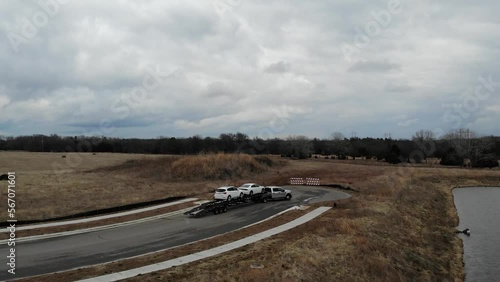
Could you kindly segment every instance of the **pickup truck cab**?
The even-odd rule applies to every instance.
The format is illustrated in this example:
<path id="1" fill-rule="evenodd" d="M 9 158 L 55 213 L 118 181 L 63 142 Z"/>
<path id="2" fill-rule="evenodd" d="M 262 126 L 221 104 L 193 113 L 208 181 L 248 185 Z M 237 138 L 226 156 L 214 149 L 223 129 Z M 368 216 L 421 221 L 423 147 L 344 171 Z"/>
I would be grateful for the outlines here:
<path id="1" fill-rule="evenodd" d="M 290 200 L 292 198 L 292 194 L 291 190 L 285 189 L 281 187 L 277 186 L 267 186 L 264 188 L 264 192 L 270 195 L 269 198 L 273 200 L 277 200 L 282 199 Z"/>

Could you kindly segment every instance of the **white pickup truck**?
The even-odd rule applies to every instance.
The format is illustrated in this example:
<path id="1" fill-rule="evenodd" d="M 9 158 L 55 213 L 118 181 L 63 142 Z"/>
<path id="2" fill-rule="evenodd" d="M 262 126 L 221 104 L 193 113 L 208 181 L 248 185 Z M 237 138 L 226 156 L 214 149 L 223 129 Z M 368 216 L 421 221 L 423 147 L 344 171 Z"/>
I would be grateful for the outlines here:
<path id="1" fill-rule="evenodd" d="M 292 198 L 292 194 L 291 190 L 285 189 L 281 187 L 277 186 L 266 186 L 264 189 L 264 193 L 269 194 L 269 197 L 267 198 L 274 200 L 284 199 L 289 200 Z"/>

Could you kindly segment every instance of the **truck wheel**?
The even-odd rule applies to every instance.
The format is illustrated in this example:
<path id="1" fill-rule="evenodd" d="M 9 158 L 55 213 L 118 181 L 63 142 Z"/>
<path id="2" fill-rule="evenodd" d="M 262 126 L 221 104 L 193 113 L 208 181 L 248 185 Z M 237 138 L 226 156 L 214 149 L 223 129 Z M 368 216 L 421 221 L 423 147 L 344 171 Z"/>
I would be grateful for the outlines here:
<path id="1" fill-rule="evenodd" d="M 291 194 L 287 194 L 286 196 L 286 200 L 291 200 L 292 196 Z"/>

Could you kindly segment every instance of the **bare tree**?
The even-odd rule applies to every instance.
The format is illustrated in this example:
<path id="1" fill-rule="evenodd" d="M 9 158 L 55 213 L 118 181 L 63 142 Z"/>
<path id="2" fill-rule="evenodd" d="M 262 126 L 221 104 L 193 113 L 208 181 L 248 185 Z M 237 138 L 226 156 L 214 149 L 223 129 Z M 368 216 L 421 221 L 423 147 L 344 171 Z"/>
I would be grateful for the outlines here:
<path id="1" fill-rule="evenodd" d="M 349 142 L 344 135 L 340 132 L 335 132 L 331 134 L 332 143 L 331 141 L 332 150 L 330 150 L 340 158 L 344 158 L 347 154 L 348 149 L 349 145 Z"/>
<path id="2" fill-rule="evenodd" d="M 434 154 L 436 150 L 436 146 L 435 141 L 436 137 L 433 131 L 429 130 L 425 130 L 421 129 L 421 130 L 416 131 L 412 138 L 413 142 L 417 145 L 417 147 L 422 154 L 425 159 L 430 156 Z"/>
<path id="3" fill-rule="evenodd" d="M 458 130 L 452 131 L 445 135 L 444 137 L 451 145 L 454 149 L 458 157 L 465 160 L 467 159 L 470 160 L 471 165 L 474 166 L 480 162 L 490 158 L 492 156 L 488 153 L 491 149 L 494 144 L 491 138 L 485 137 L 479 137 L 477 133 L 471 130 L 467 129 L 460 129 Z"/>
<path id="4" fill-rule="evenodd" d="M 422 130 L 424 129 L 416 131 L 412 138 L 412 140 L 421 142 L 435 140 L 436 138 L 436 137 L 433 131 L 429 130 Z"/>
<path id="5" fill-rule="evenodd" d="M 340 132 L 333 132 L 331 135 L 331 140 L 337 141 L 341 141 L 345 139 L 345 136 Z"/>
<path id="6" fill-rule="evenodd" d="M 291 135 L 287 137 L 287 140 L 289 144 L 289 153 L 293 156 L 301 159 L 306 158 L 308 158 L 310 153 L 312 152 L 312 145 L 309 138 L 305 136 L 301 135 Z"/>

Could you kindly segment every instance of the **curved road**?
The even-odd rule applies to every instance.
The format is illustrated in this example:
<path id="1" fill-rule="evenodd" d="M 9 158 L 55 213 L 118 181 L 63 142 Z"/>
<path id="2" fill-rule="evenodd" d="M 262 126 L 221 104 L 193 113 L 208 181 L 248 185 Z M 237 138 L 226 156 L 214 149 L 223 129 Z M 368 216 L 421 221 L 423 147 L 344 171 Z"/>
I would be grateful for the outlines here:
<path id="1" fill-rule="evenodd" d="M 231 231 L 262 220 L 267 218 L 293 206 L 298 205 L 323 201 L 331 201 L 351 197 L 346 193 L 326 188 L 310 186 L 290 186 L 285 188 L 292 190 L 293 197 L 291 201 L 276 201 L 265 203 L 247 204 L 230 208 L 227 213 L 215 215 L 210 214 L 199 218 L 193 218 L 182 215 L 177 215 L 162 219 L 104 230 L 80 234 L 33 241 L 21 242 L 16 243 L 16 275 L 8 274 L 6 262 L 9 248 L 3 244 L 0 248 L 0 254 L 5 262 L 0 265 L 0 280 L 19 278 L 72 269 L 126 258 L 177 246 Z"/>

